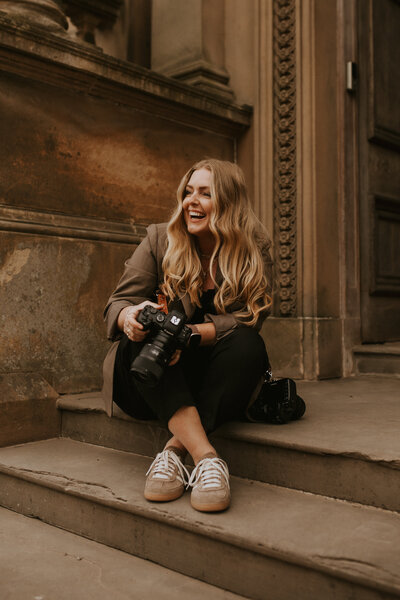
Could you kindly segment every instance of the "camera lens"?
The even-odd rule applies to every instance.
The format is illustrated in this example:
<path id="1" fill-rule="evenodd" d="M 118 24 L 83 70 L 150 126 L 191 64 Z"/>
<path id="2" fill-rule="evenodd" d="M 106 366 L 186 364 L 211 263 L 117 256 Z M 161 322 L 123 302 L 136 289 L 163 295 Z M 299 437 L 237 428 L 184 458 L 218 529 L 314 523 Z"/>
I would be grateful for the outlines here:
<path id="1" fill-rule="evenodd" d="M 191 333 L 188 328 L 184 328 L 185 316 L 177 311 L 173 311 L 167 315 L 148 305 L 139 313 L 138 319 L 152 334 L 149 342 L 144 345 L 139 354 L 133 361 L 130 370 L 137 380 L 151 387 L 155 387 L 161 378 L 165 369 L 168 365 L 175 351 L 179 347 L 184 347 L 187 341 L 186 329 Z"/>
<path id="2" fill-rule="evenodd" d="M 152 359 L 145 356 L 140 355 L 135 358 L 134 364 L 131 370 L 136 378 L 141 382 L 146 384 L 151 387 L 155 387 L 158 383 L 163 373 L 163 368 Z"/>

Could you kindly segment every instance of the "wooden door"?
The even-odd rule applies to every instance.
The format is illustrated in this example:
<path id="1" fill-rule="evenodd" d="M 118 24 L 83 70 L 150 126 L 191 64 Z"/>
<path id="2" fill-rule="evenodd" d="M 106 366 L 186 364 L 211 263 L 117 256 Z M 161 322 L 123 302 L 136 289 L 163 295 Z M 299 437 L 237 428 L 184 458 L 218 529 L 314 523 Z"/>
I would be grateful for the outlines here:
<path id="1" fill-rule="evenodd" d="M 358 91 L 359 113 L 359 181 L 360 215 L 361 325 L 363 342 L 380 342 L 400 340 L 400 0 L 358 0 L 359 46 L 359 87 Z"/>

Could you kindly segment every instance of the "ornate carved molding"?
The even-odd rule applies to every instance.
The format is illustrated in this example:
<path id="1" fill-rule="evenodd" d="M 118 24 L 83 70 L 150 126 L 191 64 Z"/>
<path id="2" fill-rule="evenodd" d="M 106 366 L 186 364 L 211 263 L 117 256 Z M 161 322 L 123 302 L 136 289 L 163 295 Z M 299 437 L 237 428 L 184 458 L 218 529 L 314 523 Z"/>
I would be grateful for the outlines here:
<path id="1" fill-rule="evenodd" d="M 295 10 L 295 0 L 274 0 L 273 46 L 274 52 L 274 88 L 273 93 L 274 115 L 274 238 L 277 292 L 274 300 L 276 316 L 293 317 L 297 316 L 297 238 L 296 227 L 297 223 L 296 212 L 296 65 Z"/>

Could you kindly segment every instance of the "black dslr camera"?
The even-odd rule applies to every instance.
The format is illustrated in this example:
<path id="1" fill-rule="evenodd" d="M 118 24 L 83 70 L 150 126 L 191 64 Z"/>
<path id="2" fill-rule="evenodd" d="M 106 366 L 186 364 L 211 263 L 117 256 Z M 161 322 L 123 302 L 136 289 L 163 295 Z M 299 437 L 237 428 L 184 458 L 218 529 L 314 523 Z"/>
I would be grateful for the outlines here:
<path id="1" fill-rule="evenodd" d="M 178 349 L 182 349 L 188 346 L 192 333 L 192 329 L 186 326 L 186 317 L 181 313 L 174 310 L 167 314 L 160 311 L 150 305 L 146 305 L 141 311 L 136 320 L 143 325 L 144 330 L 148 330 L 153 334 L 149 342 L 145 344 L 139 355 L 133 361 L 130 370 L 139 381 L 143 382 L 152 387 L 156 386 L 162 376 L 164 369 L 169 363 L 174 353 Z"/>
<path id="2" fill-rule="evenodd" d="M 299 419 L 304 415 L 306 408 L 304 400 L 297 394 L 296 385 L 293 380 L 288 378 L 278 379 L 273 379 L 270 370 L 267 374 L 260 391 L 255 401 L 247 411 L 247 417 L 252 422 L 256 422 L 280 424 L 284 424 L 290 421 Z"/>

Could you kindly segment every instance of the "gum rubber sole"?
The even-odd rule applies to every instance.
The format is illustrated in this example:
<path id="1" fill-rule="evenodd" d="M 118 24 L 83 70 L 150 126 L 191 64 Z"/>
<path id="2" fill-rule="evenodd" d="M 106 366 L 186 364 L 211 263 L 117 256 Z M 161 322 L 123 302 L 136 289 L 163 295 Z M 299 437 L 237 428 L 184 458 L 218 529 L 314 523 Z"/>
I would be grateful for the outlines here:
<path id="1" fill-rule="evenodd" d="M 230 500 L 226 501 L 221 501 L 220 503 L 200 504 L 196 504 L 196 502 L 191 500 L 191 504 L 194 509 L 200 512 L 221 512 L 229 508 L 230 504 Z"/>
<path id="2" fill-rule="evenodd" d="M 144 496 L 146 500 L 154 502 L 166 502 L 174 500 L 179 498 L 183 495 L 184 491 L 185 490 L 179 490 L 174 494 L 168 493 L 162 494 L 157 494 L 149 492 L 144 491 Z"/>

